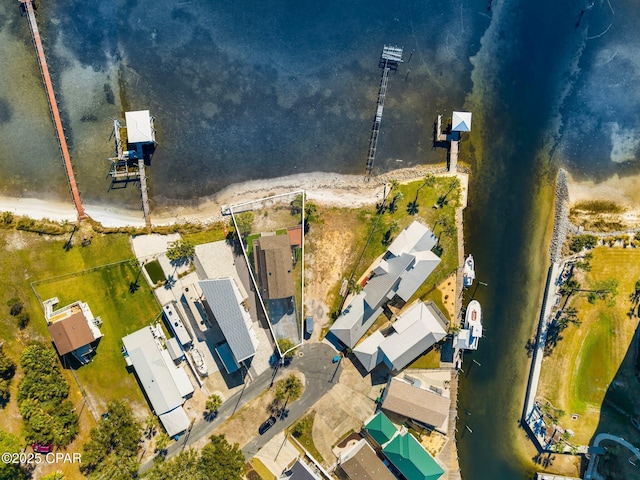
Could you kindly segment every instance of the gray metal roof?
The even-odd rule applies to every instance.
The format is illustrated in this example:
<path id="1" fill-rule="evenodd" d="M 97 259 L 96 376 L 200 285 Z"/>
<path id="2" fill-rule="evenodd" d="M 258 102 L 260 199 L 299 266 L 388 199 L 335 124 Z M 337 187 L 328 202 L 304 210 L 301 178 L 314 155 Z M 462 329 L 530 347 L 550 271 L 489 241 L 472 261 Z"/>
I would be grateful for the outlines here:
<path id="1" fill-rule="evenodd" d="M 198 282 L 210 308 L 228 343 L 237 362 L 245 360 L 255 355 L 258 342 L 256 335 L 251 329 L 251 320 L 248 314 L 240 304 L 242 300 L 238 288 L 231 278 L 213 279 Z"/>
<path id="2" fill-rule="evenodd" d="M 183 404 L 184 401 L 154 339 L 150 327 L 146 327 L 122 338 L 122 340 L 140 382 L 141 386 L 153 408 L 154 411 L 158 416 Z"/>
<path id="3" fill-rule="evenodd" d="M 386 299 L 388 294 L 396 285 L 402 275 L 416 258 L 410 254 L 404 253 L 397 257 L 393 257 L 387 260 L 387 273 L 373 277 L 362 290 L 366 293 L 365 302 L 373 309 L 379 307 Z"/>

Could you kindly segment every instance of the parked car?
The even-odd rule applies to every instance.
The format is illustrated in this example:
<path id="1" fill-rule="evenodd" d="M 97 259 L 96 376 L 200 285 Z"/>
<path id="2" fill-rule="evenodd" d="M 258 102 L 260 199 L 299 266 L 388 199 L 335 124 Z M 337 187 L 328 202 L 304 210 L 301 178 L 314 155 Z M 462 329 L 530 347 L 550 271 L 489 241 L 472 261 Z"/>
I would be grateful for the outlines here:
<path id="1" fill-rule="evenodd" d="M 34 443 L 31 445 L 34 452 L 37 453 L 48 453 L 52 452 L 54 446 L 50 444 L 46 444 Z"/>
<path id="2" fill-rule="evenodd" d="M 259 428 L 259 434 L 262 435 L 268 431 L 276 422 L 277 420 L 275 416 L 270 416 Z"/>

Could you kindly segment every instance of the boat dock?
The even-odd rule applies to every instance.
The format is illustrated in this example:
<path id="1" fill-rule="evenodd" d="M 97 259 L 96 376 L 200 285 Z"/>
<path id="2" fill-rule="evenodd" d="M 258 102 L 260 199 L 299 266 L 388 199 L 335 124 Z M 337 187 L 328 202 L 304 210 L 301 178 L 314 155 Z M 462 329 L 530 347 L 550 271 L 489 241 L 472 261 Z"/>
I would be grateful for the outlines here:
<path id="1" fill-rule="evenodd" d="M 117 119 L 113 119 L 113 136 L 115 143 L 115 152 L 116 156 L 108 159 L 112 162 L 109 175 L 112 179 L 112 184 L 134 182 L 139 182 L 143 212 L 147 229 L 151 228 L 150 208 L 146 175 L 144 146 L 151 146 L 155 148 L 155 138 L 154 119 L 147 110 L 143 111 L 126 112 L 125 116 L 127 120 L 126 133 L 126 141 L 122 140 L 122 126 Z M 127 150 L 122 147 L 126 143 Z"/>
<path id="2" fill-rule="evenodd" d="M 19 0 L 21 5 L 22 10 L 26 13 L 33 41 L 37 54 L 40 69 L 49 105 L 65 168 L 66 174 L 74 205 L 78 215 L 78 219 L 82 220 L 87 217 L 83 207 L 72 166 L 68 147 L 55 95 L 46 60 L 45 54 L 36 20 L 33 4 L 33 0 Z"/>
<path id="3" fill-rule="evenodd" d="M 449 172 L 456 172 L 461 136 L 461 132 L 470 132 L 471 128 L 472 112 L 460 112 L 454 111 L 452 115 L 452 121 L 451 125 L 447 126 L 446 130 L 443 134 L 442 121 L 442 115 L 438 115 L 434 135 L 434 147 L 443 146 L 442 143 L 446 143 L 448 148 L 448 168 Z"/>
<path id="4" fill-rule="evenodd" d="M 386 95 L 389 73 L 397 70 L 399 63 L 402 63 L 403 48 L 393 46 L 385 45 L 383 49 L 379 63 L 379 67 L 383 69 L 382 77 L 379 90 L 376 112 L 373 123 L 369 146 L 366 168 L 366 174 L 368 178 L 371 175 L 376 152 L 378 137 L 384 106 Z"/>

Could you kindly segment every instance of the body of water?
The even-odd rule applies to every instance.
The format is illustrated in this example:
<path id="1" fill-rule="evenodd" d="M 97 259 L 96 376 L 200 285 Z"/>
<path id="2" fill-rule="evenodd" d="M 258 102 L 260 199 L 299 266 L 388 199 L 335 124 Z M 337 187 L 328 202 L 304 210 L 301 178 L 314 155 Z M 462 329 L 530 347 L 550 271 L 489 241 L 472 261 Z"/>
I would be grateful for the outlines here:
<path id="1" fill-rule="evenodd" d="M 636 173 L 640 130 L 639 54 L 636 29 L 640 8 L 630 0 L 583 2 L 504 0 L 477 0 L 384 2 L 379 0 L 300 2 L 289 0 L 154 1 L 51 0 L 41 3 L 38 14 L 71 146 L 78 181 L 84 200 L 139 208 L 139 193 L 135 187 L 111 191 L 106 176 L 113 147 L 109 137 L 112 118 L 122 118 L 124 110 L 149 109 L 156 118 L 159 144 L 150 169 L 150 190 L 153 206 L 194 203 L 234 182 L 314 171 L 363 173 L 381 73 L 377 62 L 384 43 L 404 46 L 406 63 L 390 78 L 375 167 L 378 172 L 445 159 L 445 151 L 431 149 L 434 116 L 464 107 L 474 112 L 473 132 L 463 142 L 463 154 L 474 167 L 466 221 L 467 249 L 476 257 L 478 280 L 488 284 L 474 292 L 483 304 L 486 335 L 474 357 L 483 367 L 466 360 L 461 386 L 460 457 L 464 480 L 528 479 L 534 468 L 526 453 L 515 447 L 524 434 L 518 425 L 528 369 L 525 342 L 534 330 L 548 257 L 547 241 L 555 172 L 562 162 L 577 176 L 599 178 L 615 173 Z M 17 2 L 0 3 L 0 118 L 2 194 L 68 199 L 67 187 L 25 18 L 20 18 Z"/>

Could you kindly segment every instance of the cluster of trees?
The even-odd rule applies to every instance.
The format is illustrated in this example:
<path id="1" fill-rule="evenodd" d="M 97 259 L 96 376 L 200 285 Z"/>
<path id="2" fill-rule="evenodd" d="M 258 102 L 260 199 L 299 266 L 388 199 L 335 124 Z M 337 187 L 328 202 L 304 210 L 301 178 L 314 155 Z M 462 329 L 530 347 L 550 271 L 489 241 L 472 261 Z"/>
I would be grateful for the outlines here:
<path id="1" fill-rule="evenodd" d="M 24 377 L 19 384 L 17 398 L 19 409 L 25 424 L 24 435 L 27 443 L 37 442 L 44 444 L 51 444 L 61 447 L 68 445 L 78 433 L 78 417 L 74 410 L 72 403 L 67 399 L 70 387 L 60 372 L 57 354 L 52 348 L 43 344 L 35 343 L 24 349 L 20 358 L 20 364 L 24 372 Z"/>
<path id="2" fill-rule="evenodd" d="M 24 305 L 22 301 L 18 298 L 13 297 L 7 303 L 9 310 L 10 315 L 17 318 L 18 328 L 22 329 L 26 328 L 30 320 L 30 316 L 28 312 L 24 309 Z"/>
<path id="3" fill-rule="evenodd" d="M 10 386 L 12 378 L 15 375 L 16 363 L 10 358 L 6 354 L 0 344 L 0 408 L 4 408 L 9 401 L 10 397 Z"/>
<path id="4" fill-rule="evenodd" d="M 287 407 L 288 403 L 296 400 L 301 396 L 303 389 L 303 385 L 299 378 L 294 374 L 290 374 L 287 378 L 278 381 L 275 385 L 274 399 L 269 406 L 268 409 L 273 415 L 278 415 L 283 418 L 288 414 Z"/>
<path id="5" fill-rule="evenodd" d="M 140 424 L 135 418 L 129 405 L 123 401 L 115 400 L 108 403 L 107 408 L 107 413 L 90 432 L 90 441 L 83 446 L 82 463 L 80 467 L 81 472 L 90 478 L 108 478 L 114 480 L 134 478 L 137 473 L 139 466 L 137 455 L 142 433 L 142 428 Z"/>
<path id="6" fill-rule="evenodd" d="M 226 439 L 224 435 L 212 435 L 210 440 L 200 453 L 191 449 L 182 452 L 173 459 L 158 463 L 154 467 L 145 478 L 152 480 L 187 479 L 194 480 L 241 480 L 243 476 L 244 457 L 237 443 L 232 445 Z"/>
<path id="7" fill-rule="evenodd" d="M 586 249 L 590 249 L 594 248 L 597 244 L 597 237 L 593 235 L 588 234 L 584 234 L 575 236 L 572 240 L 569 247 L 572 252 L 579 252 L 586 248 Z"/>
<path id="8" fill-rule="evenodd" d="M 4 462 L 0 462 L 0 480 L 26 480 L 32 476 L 18 463 L 11 463 L 2 461 Z M 18 453 L 22 451 L 22 443 L 19 437 L 0 430 L 0 452 L 5 453 Z"/>

